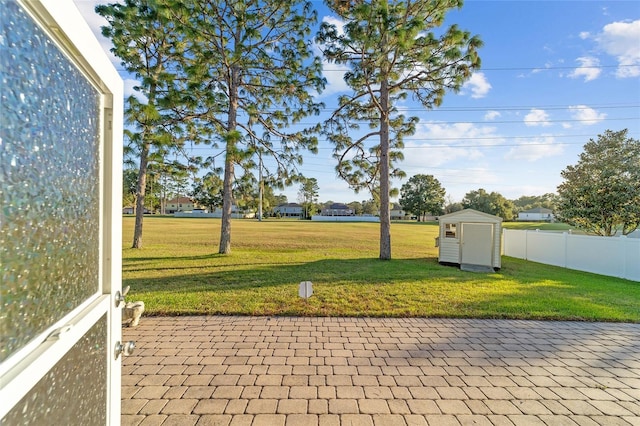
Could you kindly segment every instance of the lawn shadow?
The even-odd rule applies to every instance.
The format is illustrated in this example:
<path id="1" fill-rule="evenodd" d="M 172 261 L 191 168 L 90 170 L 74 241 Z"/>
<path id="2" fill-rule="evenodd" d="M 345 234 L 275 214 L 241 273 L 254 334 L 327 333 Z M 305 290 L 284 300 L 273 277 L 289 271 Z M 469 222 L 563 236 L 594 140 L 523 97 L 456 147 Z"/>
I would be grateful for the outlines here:
<path id="1" fill-rule="evenodd" d="M 371 258 L 343 259 L 324 259 L 305 262 L 260 262 L 213 264 L 206 263 L 220 255 L 204 255 L 179 258 L 196 264 L 162 269 L 163 276 L 150 278 L 127 278 L 123 283 L 132 287 L 132 296 L 144 300 L 151 312 L 176 314 L 244 314 L 337 316 L 403 316 L 554 319 L 591 320 L 598 318 L 619 318 L 626 321 L 640 321 L 640 287 L 629 281 L 607 277 L 600 280 L 594 275 L 505 257 L 501 273 L 474 273 L 440 265 L 434 257 L 382 261 Z M 307 301 L 301 300 L 296 293 L 300 281 L 313 281 L 315 295 Z M 621 294 L 628 294 L 627 299 L 621 300 Z"/>

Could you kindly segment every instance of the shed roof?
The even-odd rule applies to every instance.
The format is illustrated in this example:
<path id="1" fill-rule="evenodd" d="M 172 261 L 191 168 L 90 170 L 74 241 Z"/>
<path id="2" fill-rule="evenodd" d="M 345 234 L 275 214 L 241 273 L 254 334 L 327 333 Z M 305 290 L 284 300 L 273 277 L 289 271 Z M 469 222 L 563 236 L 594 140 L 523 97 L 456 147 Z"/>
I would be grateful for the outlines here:
<path id="1" fill-rule="evenodd" d="M 478 211 L 474 209 L 465 209 L 458 211 L 440 216 L 438 218 L 441 222 L 444 218 L 444 220 L 448 220 L 460 215 L 467 215 L 471 214 L 480 216 L 488 219 L 492 219 L 496 221 L 502 222 L 503 220 L 501 217 L 482 212 Z"/>

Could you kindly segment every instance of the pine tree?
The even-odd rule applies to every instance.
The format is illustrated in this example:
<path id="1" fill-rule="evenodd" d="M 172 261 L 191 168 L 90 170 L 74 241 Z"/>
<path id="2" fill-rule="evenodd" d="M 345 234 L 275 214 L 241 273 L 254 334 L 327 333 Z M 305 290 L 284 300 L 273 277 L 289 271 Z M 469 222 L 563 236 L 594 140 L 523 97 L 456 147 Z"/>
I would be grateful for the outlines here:
<path id="1" fill-rule="evenodd" d="M 256 167 L 254 156 L 271 157 L 274 170 L 267 172 L 282 185 L 289 184 L 299 176 L 297 167 L 303 161 L 299 150 L 306 149 L 316 152 L 317 141 L 314 129 L 302 128 L 299 121 L 311 114 L 319 114 L 320 105 L 314 101 L 313 95 L 324 88 L 324 79 L 320 76 L 321 60 L 313 55 L 309 40 L 310 28 L 316 20 L 316 14 L 309 1 L 279 0 L 264 1 L 257 0 L 178 1 L 174 12 L 190 46 L 189 64 L 184 68 L 190 82 L 189 91 L 199 104 L 199 111 L 207 111 L 203 118 L 218 136 L 221 147 L 225 150 L 223 208 L 219 253 L 231 253 L 231 212 L 236 165 L 246 172 Z"/>
<path id="2" fill-rule="evenodd" d="M 323 23 L 317 38 L 328 61 L 351 66 L 344 79 L 354 93 L 340 97 L 338 107 L 325 124 L 324 132 L 335 146 L 334 156 L 338 160 L 337 173 L 355 190 L 369 189 L 374 197 L 380 199 L 380 259 L 391 259 L 390 214 L 390 179 L 405 175 L 393 163 L 402 160 L 403 137 L 415 133 L 416 117 L 406 117 L 398 112 L 397 103 L 411 95 L 427 109 L 440 105 L 447 90 L 459 90 L 463 84 L 481 64 L 476 51 L 482 44 L 479 38 L 453 25 L 441 33 L 433 31 L 442 25 L 447 10 L 462 7 L 462 0 L 388 0 L 352 1 L 328 1 L 328 6 L 345 21 L 343 32 L 330 23 Z M 360 122 L 366 122 L 371 131 L 362 135 L 358 131 Z M 377 141 L 367 146 L 369 139 Z"/>

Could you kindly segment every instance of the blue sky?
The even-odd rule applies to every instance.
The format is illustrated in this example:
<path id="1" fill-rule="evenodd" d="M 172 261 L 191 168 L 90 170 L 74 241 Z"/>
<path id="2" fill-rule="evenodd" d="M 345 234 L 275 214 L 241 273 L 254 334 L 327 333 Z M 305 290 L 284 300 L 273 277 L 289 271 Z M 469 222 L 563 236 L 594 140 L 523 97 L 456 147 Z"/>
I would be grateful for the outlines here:
<path id="1" fill-rule="evenodd" d="M 640 140 L 640 1 L 482 1 L 467 0 L 462 10 L 450 12 L 447 21 L 480 36 L 485 45 L 480 52 L 482 67 L 459 93 L 448 93 L 441 108 L 427 111 L 409 102 L 401 106 L 420 118 L 416 134 L 406 139 L 405 160 L 400 166 L 410 177 L 416 174 L 432 174 L 438 179 L 454 201 L 459 201 L 468 192 L 479 188 L 499 192 L 508 198 L 554 192 L 561 179 L 560 172 L 568 165 L 576 163 L 585 143 L 607 130 L 629 129 L 629 136 Z M 306 155 L 300 170 L 307 176 L 318 179 L 321 201 L 360 201 L 371 197 L 368 193 L 355 194 L 335 174 L 331 146 L 321 138 L 318 155 Z M 329 110 L 335 103 L 335 99 L 345 88 L 340 67 L 329 63 L 324 73 L 329 83 L 320 98 Z M 104 23 L 93 11 L 96 0 L 74 0 L 96 34 Z M 320 1 L 314 1 L 320 20 L 336 21 Z M 295 186 L 282 191 L 290 201 L 296 201 L 299 187 Z M 131 94 L 135 81 L 123 73 L 126 93 Z M 102 45 L 108 50 L 110 42 L 103 40 Z M 406 179 L 395 183 L 398 189 Z M 119 69 L 118 61 L 110 55 Z M 199 149 L 197 155 L 206 153 Z"/>

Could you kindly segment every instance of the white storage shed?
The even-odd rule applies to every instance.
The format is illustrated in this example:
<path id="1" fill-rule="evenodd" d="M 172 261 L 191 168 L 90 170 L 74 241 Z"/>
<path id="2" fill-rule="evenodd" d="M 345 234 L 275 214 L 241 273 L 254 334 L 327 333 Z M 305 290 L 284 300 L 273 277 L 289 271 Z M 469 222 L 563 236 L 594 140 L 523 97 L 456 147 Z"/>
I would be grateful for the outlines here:
<path id="1" fill-rule="evenodd" d="M 436 244 L 439 248 L 439 263 L 444 264 L 455 264 L 460 265 L 461 269 L 476 269 L 480 267 L 496 270 L 501 269 L 501 238 L 502 218 L 471 209 L 466 209 L 439 217 L 440 232 Z"/>

